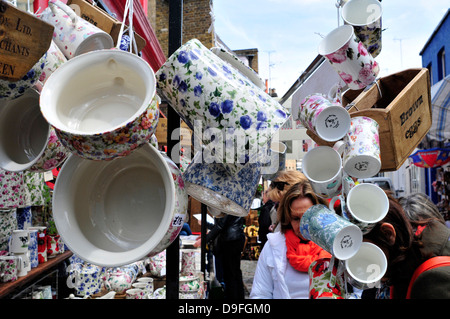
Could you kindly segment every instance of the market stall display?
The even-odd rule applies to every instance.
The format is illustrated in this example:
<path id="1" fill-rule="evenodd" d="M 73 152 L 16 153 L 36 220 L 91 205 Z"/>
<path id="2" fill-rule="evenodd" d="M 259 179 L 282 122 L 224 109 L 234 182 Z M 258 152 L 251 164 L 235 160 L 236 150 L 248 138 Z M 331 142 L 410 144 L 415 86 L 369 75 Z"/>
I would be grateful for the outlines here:
<path id="1" fill-rule="evenodd" d="M 208 49 L 196 38 L 188 40 L 163 63 L 150 65 L 139 55 L 145 44 L 133 28 L 133 0 L 126 0 L 121 23 L 81 0 L 72 0 L 102 22 L 97 26 L 77 15 L 73 8 L 58 0 L 51 0 L 47 8 L 33 18 L 54 27 L 54 34 L 48 34 L 42 54 L 29 66 L 27 76 L 0 80 L 0 183 L 4 191 L 0 199 L 1 247 L 7 245 L 0 261 L 1 281 L 13 282 L 31 273 L 45 263 L 60 258 L 67 249 L 72 253 L 65 283 L 73 292 L 68 299 L 165 299 L 166 250 L 178 237 L 188 214 L 188 195 L 207 206 L 216 218 L 226 214 L 244 217 L 249 214 L 261 178 L 270 179 L 285 168 L 287 146 L 273 137 L 291 116 L 288 110 L 264 91 L 264 85 L 259 76 L 226 50 L 218 47 Z M 317 261 L 310 266 L 310 298 L 351 298 L 345 288 L 347 282 L 361 290 L 376 286 L 386 271 L 386 257 L 382 251 L 362 241 L 362 236 L 387 214 L 386 194 L 376 185 L 353 182 L 359 178 L 369 178 L 381 171 L 394 170 L 402 164 L 430 128 L 431 123 L 429 75 L 426 69 L 407 70 L 378 79 L 380 67 L 375 59 L 381 50 L 381 4 L 378 0 L 341 1 L 343 25 L 333 30 L 320 42 L 318 51 L 333 72 L 335 85 L 326 91 L 309 94 L 292 108 L 317 145 L 303 157 L 302 169 L 317 194 L 331 201 L 329 206 L 315 205 L 306 211 L 299 224 L 302 235 L 333 255 L 331 259 Z M 155 133 L 159 122 L 162 97 L 194 133 L 194 141 L 201 143 L 191 161 L 181 169 L 166 153 L 159 151 Z M 52 195 L 52 216 L 40 227 L 27 222 L 17 225 L 16 212 L 31 201 L 32 186 L 22 192 L 28 173 L 43 174 L 55 168 L 59 170 Z M 198 249 L 185 248 L 180 251 L 181 265 L 178 296 L 181 300 L 205 298 L 207 286 L 204 271 L 198 267 Z M 257 226 L 247 226 L 245 232 L 252 245 L 257 241 Z M 366 16 L 368 6 L 375 6 L 377 15 Z M 340 200 L 340 215 L 334 211 L 335 200 Z M 370 276 L 373 264 L 376 268 L 376 276 Z M 251 256 L 259 256 L 256 247 Z M 32 296 L 45 296 L 43 291 Z"/>

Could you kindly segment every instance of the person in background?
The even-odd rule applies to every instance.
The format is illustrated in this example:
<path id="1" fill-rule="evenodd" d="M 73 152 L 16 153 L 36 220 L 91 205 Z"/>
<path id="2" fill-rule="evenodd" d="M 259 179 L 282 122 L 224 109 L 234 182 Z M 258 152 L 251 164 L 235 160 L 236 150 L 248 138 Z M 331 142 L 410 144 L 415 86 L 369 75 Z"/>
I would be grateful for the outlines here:
<path id="1" fill-rule="evenodd" d="M 222 267 L 225 299 L 245 299 L 245 293 L 242 274 L 240 266 L 241 255 L 245 242 L 245 235 L 243 231 L 245 222 L 245 218 L 226 214 L 220 218 L 215 218 L 215 224 L 205 237 L 206 242 L 214 242 L 214 254 L 220 261 Z M 201 237 L 199 237 L 194 244 L 194 247 L 201 247 Z"/>
<path id="2" fill-rule="evenodd" d="M 269 227 L 270 227 L 272 223 L 271 221 L 270 212 L 275 203 L 269 199 L 267 195 L 268 191 L 269 190 L 265 190 L 263 193 L 263 200 L 262 198 L 263 205 L 260 207 L 258 220 L 259 228 L 258 232 L 259 240 L 261 243 L 261 250 L 262 250 L 267 240 L 267 234 L 270 232 Z"/>
<path id="3" fill-rule="evenodd" d="M 331 258 L 330 254 L 311 241 L 305 240 L 300 233 L 300 221 L 304 213 L 312 206 L 318 204 L 326 205 L 326 201 L 315 194 L 307 179 L 290 186 L 281 200 L 278 210 L 279 231 L 267 235 L 268 240 L 261 253 L 258 260 L 250 296 L 253 299 L 305 299 L 309 298 L 309 280 L 308 269 L 311 263 L 320 258 Z"/>
<path id="4" fill-rule="evenodd" d="M 400 197 L 399 202 L 402 206 L 407 216 L 411 221 L 416 222 L 426 221 L 431 219 L 435 219 L 445 225 L 445 219 L 439 211 L 437 207 L 429 198 L 426 194 L 420 193 L 413 193 L 409 195 L 401 198 Z"/>
<path id="5" fill-rule="evenodd" d="M 270 187 L 267 194 L 267 198 L 274 203 L 270 211 L 271 221 L 270 231 L 278 230 L 277 225 L 278 224 L 277 217 L 277 212 L 278 206 L 282 199 L 284 195 L 289 189 L 293 185 L 300 182 L 309 182 L 305 175 L 299 171 L 293 170 L 285 170 L 279 172 L 275 178 L 271 182 Z"/>
<path id="6" fill-rule="evenodd" d="M 381 282 L 390 289 L 383 296 L 384 298 L 397 299 L 405 299 L 410 282 L 414 272 L 421 264 L 430 258 L 437 256 L 450 256 L 450 229 L 435 218 L 430 218 L 410 220 L 398 200 L 388 193 L 389 203 L 389 210 L 385 218 L 379 222 L 375 226 L 368 234 L 364 235 L 364 240 L 374 243 L 384 251 L 388 261 L 388 268 Z M 419 276 L 412 287 L 411 299 L 450 299 L 450 266 L 445 266 L 426 271 Z M 411 207 L 424 203 L 417 203 L 421 200 L 416 196 L 414 201 L 405 206 Z"/>

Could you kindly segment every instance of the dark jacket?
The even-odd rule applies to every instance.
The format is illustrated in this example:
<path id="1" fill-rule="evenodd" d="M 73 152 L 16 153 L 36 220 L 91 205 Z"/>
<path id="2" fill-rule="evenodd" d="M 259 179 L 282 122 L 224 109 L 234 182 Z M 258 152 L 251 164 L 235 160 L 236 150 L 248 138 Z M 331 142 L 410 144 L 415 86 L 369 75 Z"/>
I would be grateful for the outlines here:
<path id="1" fill-rule="evenodd" d="M 213 241 L 214 243 L 215 249 L 220 249 L 221 244 L 226 244 L 226 242 L 238 240 L 245 240 L 245 236 L 243 231 L 245 220 L 243 217 L 241 217 L 230 215 L 226 215 L 221 218 L 215 218 L 215 224 L 206 236 L 206 241 L 209 242 Z"/>
<path id="2" fill-rule="evenodd" d="M 423 272 L 416 280 L 413 286 L 411 294 L 411 299 L 450 299 L 450 266 L 444 266 Z M 423 246 L 419 249 L 421 254 L 424 258 L 419 263 L 414 263 L 414 269 L 429 258 L 437 256 L 450 256 L 450 229 L 438 222 L 433 222 L 422 231 L 422 238 Z M 406 292 L 409 284 L 409 280 L 405 280 L 402 284 L 395 285 L 394 290 L 394 299 L 400 298 L 403 299 L 406 297 Z"/>

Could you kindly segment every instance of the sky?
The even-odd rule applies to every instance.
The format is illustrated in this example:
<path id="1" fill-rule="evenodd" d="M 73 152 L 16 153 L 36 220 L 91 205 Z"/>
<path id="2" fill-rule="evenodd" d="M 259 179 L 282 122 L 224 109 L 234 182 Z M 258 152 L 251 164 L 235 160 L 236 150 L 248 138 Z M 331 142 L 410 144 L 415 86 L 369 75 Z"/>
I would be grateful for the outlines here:
<path id="1" fill-rule="evenodd" d="M 252 49 L 258 49 L 259 67 L 259 74 L 263 80 L 267 79 L 270 87 L 276 88 L 279 98 L 283 96 L 295 82 L 318 54 L 317 48 L 322 38 L 338 26 L 338 11 L 335 5 L 336 0 L 213 0 L 214 29 L 216 33 L 231 50 Z M 420 52 L 450 6 L 450 2 L 446 0 L 382 0 L 382 51 L 375 59 L 380 66 L 380 76 L 384 76 L 410 68 L 422 67 Z M 344 24 L 340 18 L 340 25 Z"/>

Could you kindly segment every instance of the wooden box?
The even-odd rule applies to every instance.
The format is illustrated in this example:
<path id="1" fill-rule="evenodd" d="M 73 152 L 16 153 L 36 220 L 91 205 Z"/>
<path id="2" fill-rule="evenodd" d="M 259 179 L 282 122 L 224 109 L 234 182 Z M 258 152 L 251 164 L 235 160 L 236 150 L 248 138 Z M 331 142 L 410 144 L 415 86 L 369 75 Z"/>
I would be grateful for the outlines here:
<path id="1" fill-rule="evenodd" d="M 402 165 L 428 132 L 432 124 L 431 111 L 430 78 L 428 69 L 424 68 L 408 69 L 379 79 L 376 84 L 361 90 L 349 90 L 344 93 L 342 99 L 342 105 L 346 107 L 351 117 L 366 116 L 375 120 L 379 125 L 380 149 L 382 166 L 380 171 L 395 171 Z M 307 134 L 319 145 L 333 146 L 333 142 L 325 142 L 311 131 L 307 129 Z"/>

